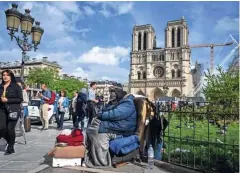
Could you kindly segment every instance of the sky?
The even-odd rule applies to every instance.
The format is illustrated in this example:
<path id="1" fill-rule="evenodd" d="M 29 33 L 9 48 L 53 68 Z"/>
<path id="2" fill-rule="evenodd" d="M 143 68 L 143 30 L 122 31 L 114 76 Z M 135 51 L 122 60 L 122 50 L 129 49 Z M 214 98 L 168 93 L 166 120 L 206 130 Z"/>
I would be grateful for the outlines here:
<path id="1" fill-rule="evenodd" d="M 25 9 L 30 9 L 32 17 L 34 17 L 36 21 L 40 21 L 41 27 L 45 30 L 37 52 L 32 51 L 27 53 L 32 57 L 39 58 L 46 56 L 51 61 L 56 61 L 63 67 L 61 72 L 91 80 L 114 80 L 120 82 L 127 82 L 129 73 L 130 63 L 130 55 L 132 40 L 133 25 L 150 24 L 155 28 L 158 47 L 164 47 L 164 30 L 168 21 L 180 19 L 183 15 L 187 22 L 189 29 L 189 45 L 216 43 L 224 43 L 231 40 L 229 33 L 239 42 L 239 6 L 238 2 L 157 2 L 96 2 L 68 2 L 17 2 L 19 11 L 23 13 Z M 4 11 L 11 7 L 11 2 L 0 2 L 0 61 L 12 61 L 21 60 L 21 51 L 18 47 L 15 41 L 11 41 L 6 28 L 6 19 Z M 192 49 L 191 58 L 191 63 L 194 64 L 196 60 L 200 63 L 204 64 L 205 68 L 209 67 L 210 48 L 199 48 Z M 236 45 L 215 48 L 215 64 L 216 66 L 222 62 L 224 58 Z"/>

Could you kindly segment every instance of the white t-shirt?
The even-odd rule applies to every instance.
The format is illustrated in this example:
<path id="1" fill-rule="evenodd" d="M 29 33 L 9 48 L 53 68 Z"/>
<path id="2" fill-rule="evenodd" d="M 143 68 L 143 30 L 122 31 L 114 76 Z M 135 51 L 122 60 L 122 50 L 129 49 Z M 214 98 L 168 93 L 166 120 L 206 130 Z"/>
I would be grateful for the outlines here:
<path id="1" fill-rule="evenodd" d="M 60 97 L 59 102 L 59 107 L 61 107 L 65 97 Z"/>

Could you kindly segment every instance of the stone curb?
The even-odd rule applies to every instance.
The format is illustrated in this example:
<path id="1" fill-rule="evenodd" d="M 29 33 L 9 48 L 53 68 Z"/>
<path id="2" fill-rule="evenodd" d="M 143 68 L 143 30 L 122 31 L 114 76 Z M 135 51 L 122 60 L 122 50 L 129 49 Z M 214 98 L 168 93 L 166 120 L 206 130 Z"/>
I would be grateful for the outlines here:
<path id="1" fill-rule="evenodd" d="M 193 170 L 192 170 L 182 167 L 165 162 L 160 161 L 156 160 L 154 162 L 157 167 L 163 170 L 165 170 L 169 172 L 180 173 L 200 173 L 200 172 Z M 96 169 L 80 167 L 65 167 L 63 168 L 75 170 L 87 171 L 95 173 L 125 173 L 123 172 L 105 171 L 106 170 Z M 28 171 L 27 173 L 36 173 L 41 171 L 51 166 L 45 164 L 37 167 L 36 169 Z"/>
<path id="2" fill-rule="evenodd" d="M 193 170 L 182 167 L 175 165 L 169 163 L 156 160 L 154 161 L 155 165 L 156 166 L 161 169 L 171 172 L 178 173 L 200 173 L 200 172 Z"/>
<path id="3" fill-rule="evenodd" d="M 50 165 L 44 164 L 39 166 L 33 170 L 28 171 L 27 173 L 36 173 L 41 171 L 51 166 L 48 166 Z"/>

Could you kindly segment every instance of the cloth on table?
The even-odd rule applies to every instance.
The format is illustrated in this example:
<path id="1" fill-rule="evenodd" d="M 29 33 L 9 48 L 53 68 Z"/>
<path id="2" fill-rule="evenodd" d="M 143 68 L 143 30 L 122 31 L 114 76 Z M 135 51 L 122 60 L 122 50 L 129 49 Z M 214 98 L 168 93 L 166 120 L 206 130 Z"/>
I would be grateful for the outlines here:
<path id="1" fill-rule="evenodd" d="M 84 137 L 81 130 L 79 129 L 74 129 L 71 133 L 71 134 L 67 136 L 65 135 L 60 134 L 56 139 L 57 139 L 57 143 L 67 143 L 69 147 L 70 146 L 78 146 L 83 144 L 84 138 Z"/>
<path id="2" fill-rule="evenodd" d="M 101 121 L 100 120 L 95 118 L 92 122 L 92 123 L 89 127 L 86 132 L 87 146 L 86 146 L 88 151 L 86 152 L 85 157 L 85 163 L 87 167 L 96 168 L 103 168 L 110 167 L 112 166 L 110 153 L 109 150 L 109 141 L 115 139 L 116 137 L 116 135 L 115 134 L 107 133 L 98 133 L 99 127 Z"/>

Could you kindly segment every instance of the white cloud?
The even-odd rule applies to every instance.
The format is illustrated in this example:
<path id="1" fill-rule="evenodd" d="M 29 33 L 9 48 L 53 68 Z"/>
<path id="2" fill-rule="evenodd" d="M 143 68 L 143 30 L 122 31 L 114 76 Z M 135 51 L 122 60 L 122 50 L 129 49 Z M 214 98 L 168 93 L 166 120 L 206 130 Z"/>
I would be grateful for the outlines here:
<path id="1" fill-rule="evenodd" d="M 217 32 L 224 32 L 239 31 L 239 19 L 237 18 L 231 18 L 227 16 L 225 16 L 225 17 L 218 20 L 216 25 L 214 29 Z"/>
<path id="2" fill-rule="evenodd" d="M 77 2 L 63 2 L 51 3 L 43 2 L 45 3 L 37 2 L 20 2 L 19 5 L 19 11 L 23 13 L 26 8 L 30 9 L 31 10 L 31 14 L 35 19 L 35 21 L 40 21 L 41 25 L 41 27 L 45 30 L 44 35 L 49 36 L 56 37 L 68 35 L 68 32 L 75 32 L 79 30 L 76 25 L 77 22 L 79 18 L 82 14 L 76 3 Z"/>
<path id="3" fill-rule="evenodd" d="M 98 12 L 100 13 L 105 17 L 110 17 L 111 16 L 111 12 L 105 9 L 103 9 Z"/>
<path id="4" fill-rule="evenodd" d="M 79 67 L 70 74 L 77 77 L 81 77 L 82 79 L 87 78 L 89 78 L 88 74 L 80 67 Z"/>
<path id="5" fill-rule="evenodd" d="M 120 63 L 118 62 L 126 59 L 128 59 L 129 55 L 129 48 L 119 47 L 120 46 L 109 48 L 102 48 L 97 46 L 95 47 L 94 47 L 89 51 L 80 56 L 78 61 L 82 63 L 91 63 L 109 65 L 116 65 Z"/>
<path id="6" fill-rule="evenodd" d="M 95 13 L 95 12 L 90 6 L 86 6 L 84 7 L 83 7 L 85 14 L 89 16 L 92 15 L 96 14 Z"/>
<path id="7" fill-rule="evenodd" d="M 101 4 L 102 8 L 99 12 L 104 16 L 106 17 L 115 16 L 119 16 L 125 14 L 130 13 L 133 8 L 133 2 L 112 2 L 108 1 L 110 2 L 101 2 L 96 4 Z"/>

